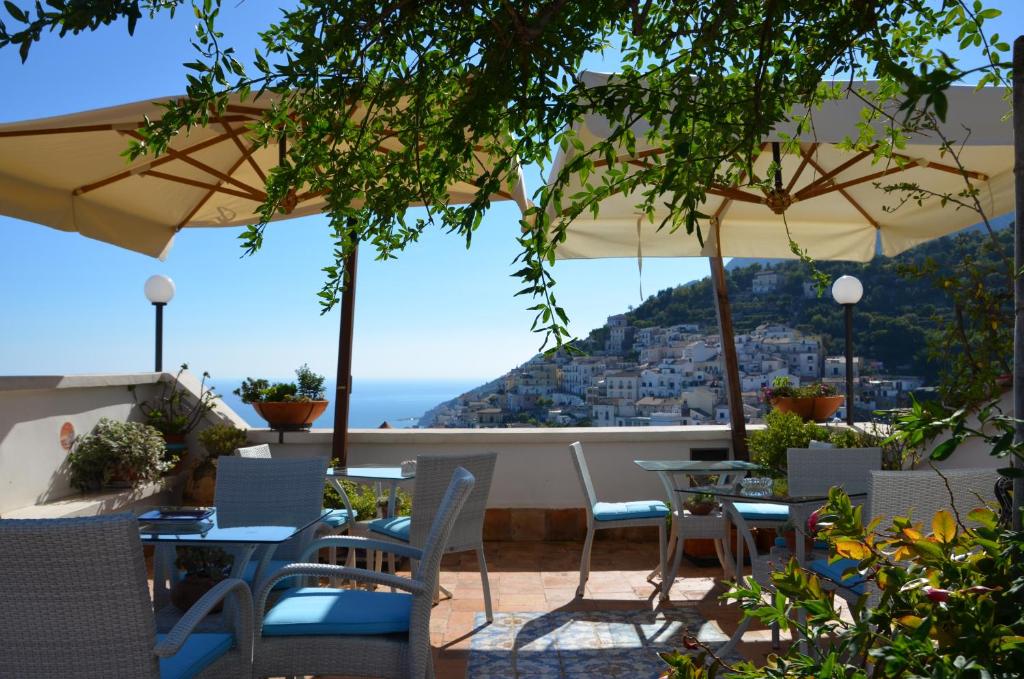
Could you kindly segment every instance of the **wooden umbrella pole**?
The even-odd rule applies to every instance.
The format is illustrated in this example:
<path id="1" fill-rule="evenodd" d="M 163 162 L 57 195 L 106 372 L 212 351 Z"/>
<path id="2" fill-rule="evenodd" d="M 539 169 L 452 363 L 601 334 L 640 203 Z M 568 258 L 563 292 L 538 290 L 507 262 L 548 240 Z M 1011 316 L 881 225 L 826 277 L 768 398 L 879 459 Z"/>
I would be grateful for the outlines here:
<path id="1" fill-rule="evenodd" d="M 1015 179 L 1015 271 L 1019 272 L 1024 264 L 1024 181 L 1024 35 L 1015 40 L 1013 48 L 1013 112 Z M 1024 424 L 1020 421 L 1024 414 L 1024 315 L 1021 310 L 1024 305 L 1024 277 L 1017 274 L 1014 283 L 1014 361 L 1013 382 L 1014 416 L 1018 420 L 1015 429 L 1015 443 L 1024 443 Z M 1022 530 L 1021 501 L 1024 496 L 1024 478 L 1017 477 L 1013 482 L 1012 522 L 1014 530 Z M 1024 466 L 1015 456 L 1011 464 L 1019 469 Z"/>
<path id="2" fill-rule="evenodd" d="M 354 235 L 352 250 L 345 260 L 344 269 L 346 284 L 342 294 L 340 319 L 334 422 L 332 441 L 332 458 L 337 459 L 340 466 L 348 466 L 348 427 L 350 400 L 352 385 L 352 358 L 355 296 L 356 290 L 358 250 L 358 240 Z"/>
<path id="3" fill-rule="evenodd" d="M 719 255 L 710 258 L 712 288 L 714 292 L 721 339 L 721 349 L 724 361 L 726 387 L 730 419 L 731 436 L 734 458 L 738 460 L 749 460 L 738 362 L 736 353 L 731 311 L 724 266 L 719 247 Z M 716 240 L 718 236 L 716 227 Z"/>

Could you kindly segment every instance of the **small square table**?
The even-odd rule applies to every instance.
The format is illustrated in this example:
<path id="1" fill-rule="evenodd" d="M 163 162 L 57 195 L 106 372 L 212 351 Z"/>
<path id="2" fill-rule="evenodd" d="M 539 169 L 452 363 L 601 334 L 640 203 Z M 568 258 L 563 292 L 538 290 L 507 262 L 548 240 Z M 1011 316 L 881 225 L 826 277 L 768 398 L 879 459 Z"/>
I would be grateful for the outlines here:
<path id="1" fill-rule="evenodd" d="M 139 521 L 140 538 L 143 543 L 154 545 L 154 601 L 158 608 L 169 603 L 169 588 L 167 581 L 173 571 L 174 547 L 181 546 L 231 547 L 234 558 L 230 577 L 242 578 L 247 566 L 257 548 L 275 546 L 288 540 L 319 522 L 322 517 L 318 514 L 305 524 L 294 526 L 272 525 L 245 525 L 220 512 L 215 511 L 212 515 L 199 521 Z M 253 579 L 253 587 L 261 580 L 263 570 L 271 554 L 271 549 L 266 549 Z"/>
<path id="2" fill-rule="evenodd" d="M 372 483 L 376 484 L 378 501 L 382 495 L 382 487 L 386 483 L 389 488 L 386 518 L 394 517 L 396 513 L 398 484 L 404 481 L 414 480 L 415 474 L 403 476 L 400 466 L 368 466 L 364 467 L 346 467 L 328 468 L 326 476 L 328 480 L 339 492 L 343 493 L 340 480 L 344 478 L 363 483 Z"/>
<path id="3" fill-rule="evenodd" d="M 645 471 L 656 473 L 663 484 L 668 500 L 678 511 L 681 518 L 684 498 L 677 488 L 681 485 L 688 486 L 690 475 L 718 475 L 721 483 L 731 483 L 745 477 L 748 472 L 759 470 L 761 466 L 750 462 L 734 460 L 711 461 L 691 460 L 634 460 L 635 464 Z M 736 572 L 729 543 L 726 519 L 724 515 L 720 516 L 699 517 L 710 524 L 717 518 L 721 520 L 721 528 L 714 525 L 707 525 L 708 535 L 723 535 L 724 539 L 716 542 L 716 546 L 724 571 L 727 575 Z M 663 599 L 669 591 L 678 573 L 682 557 L 684 536 L 681 523 L 674 528 L 676 543 L 670 573 L 662 574 L 663 582 Z M 682 477 L 683 483 L 677 483 L 677 477 Z M 707 537 L 698 534 L 690 537 Z"/>

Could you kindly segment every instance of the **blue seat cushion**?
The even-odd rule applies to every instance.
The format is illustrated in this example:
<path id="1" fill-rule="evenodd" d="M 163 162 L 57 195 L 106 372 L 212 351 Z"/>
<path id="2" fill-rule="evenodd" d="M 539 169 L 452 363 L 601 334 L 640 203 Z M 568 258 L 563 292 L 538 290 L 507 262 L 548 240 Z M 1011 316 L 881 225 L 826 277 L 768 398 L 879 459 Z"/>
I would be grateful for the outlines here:
<path id="1" fill-rule="evenodd" d="M 369 527 L 371 531 L 385 535 L 405 542 L 409 542 L 409 534 L 411 522 L 411 518 L 407 516 L 387 518 L 376 519 L 370 522 Z"/>
<path id="2" fill-rule="evenodd" d="M 323 508 L 320 522 L 332 528 L 338 528 L 350 522 L 352 519 L 348 510 L 344 509 L 335 509 Z"/>
<path id="3" fill-rule="evenodd" d="M 789 513 L 788 507 L 784 505 L 768 503 L 744 502 L 737 502 L 733 504 L 736 510 L 744 519 L 756 521 L 784 521 L 788 519 Z"/>
<path id="4" fill-rule="evenodd" d="M 402 632 L 409 630 L 412 595 L 406 593 L 324 588 L 293 588 L 284 593 L 278 601 L 264 616 L 262 634 L 266 636 L 373 635 Z"/>
<path id="5" fill-rule="evenodd" d="M 808 565 L 808 569 L 835 582 L 840 583 L 855 594 L 860 595 L 864 593 L 865 578 L 858 573 L 850 574 L 844 578 L 842 573 L 857 566 L 859 562 L 853 559 L 842 558 L 835 562 L 830 564 L 827 559 L 812 560 Z"/>
<path id="6" fill-rule="evenodd" d="M 178 652 L 174 656 L 159 659 L 160 675 L 161 679 L 190 679 L 197 675 L 232 648 L 234 641 L 233 635 L 228 633 L 193 633 L 187 639 Z M 167 635 L 158 633 L 157 640 L 162 641 Z"/>
<path id="7" fill-rule="evenodd" d="M 619 502 L 598 502 L 593 506 L 594 519 L 600 521 L 630 520 L 634 519 L 655 518 L 666 517 L 669 513 L 669 509 L 664 502 L 653 500 L 643 500 L 639 501 Z"/>

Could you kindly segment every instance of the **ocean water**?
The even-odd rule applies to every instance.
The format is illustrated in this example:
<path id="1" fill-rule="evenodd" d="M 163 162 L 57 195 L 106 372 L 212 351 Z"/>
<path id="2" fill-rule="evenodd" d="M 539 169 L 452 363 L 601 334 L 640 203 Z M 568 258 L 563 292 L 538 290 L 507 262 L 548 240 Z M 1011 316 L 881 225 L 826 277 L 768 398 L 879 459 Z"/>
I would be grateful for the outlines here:
<path id="1" fill-rule="evenodd" d="M 412 428 L 417 426 L 419 419 L 426 411 L 475 387 L 485 383 L 486 379 L 423 380 L 354 379 L 350 405 L 349 424 L 350 428 L 376 428 L 386 421 L 394 428 Z M 254 411 L 250 405 L 243 404 L 233 391 L 240 386 L 242 379 L 214 379 L 213 384 L 227 405 L 233 409 L 253 427 L 266 427 L 265 423 Z M 331 402 L 324 414 L 313 423 L 314 428 L 333 428 L 335 383 L 333 379 L 326 383 L 327 397 Z"/>

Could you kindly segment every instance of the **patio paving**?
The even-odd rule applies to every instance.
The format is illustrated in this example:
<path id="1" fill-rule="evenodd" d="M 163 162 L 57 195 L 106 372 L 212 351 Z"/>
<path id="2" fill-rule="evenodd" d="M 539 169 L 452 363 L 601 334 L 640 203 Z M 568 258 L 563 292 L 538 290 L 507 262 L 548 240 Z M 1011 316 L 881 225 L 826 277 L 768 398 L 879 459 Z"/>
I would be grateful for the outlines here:
<path id="1" fill-rule="evenodd" d="M 565 677 L 656 677 L 660 662 L 653 653 L 670 648 L 680 648 L 683 629 L 690 628 L 711 645 L 725 641 L 735 628 L 740 616 L 735 606 L 724 606 L 717 598 L 725 590 L 720 567 L 694 567 L 685 561 L 671 593 L 671 602 L 659 605 L 656 588 L 645 579 L 657 559 L 657 543 L 596 541 L 593 552 L 592 570 L 584 599 L 575 598 L 581 542 L 485 542 L 496 623 L 487 626 L 483 614 L 483 594 L 475 553 L 469 552 L 444 558 L 440 583 L 454 595 L 442 601 L 432 610 L 431 631 L 438 679 L 493 679 Z M 760 661 L 772 651 L 768 629 L 751 629 L 737 649 L 737 656 Z M 622 664 L 635 662 L 634 671 L 623 673 Z"/>

